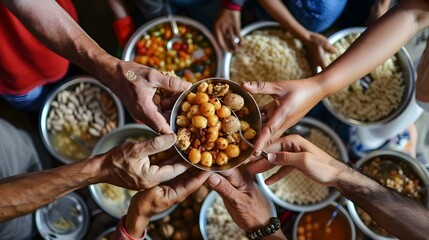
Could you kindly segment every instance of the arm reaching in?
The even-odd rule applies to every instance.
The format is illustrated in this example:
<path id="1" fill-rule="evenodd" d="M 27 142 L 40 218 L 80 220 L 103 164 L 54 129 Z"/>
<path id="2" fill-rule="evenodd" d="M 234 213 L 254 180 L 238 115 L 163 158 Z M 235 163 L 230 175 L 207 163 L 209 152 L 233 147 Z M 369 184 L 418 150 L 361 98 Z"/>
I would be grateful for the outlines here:
<path id="1" fill-rule="evenodd" d="M 92 75 L 109 88 L 118 96 L 134 118 L 143 121 L 155 130 L 165 134 L 173 132 L 164 117 L 158 111 L 152 99 L 157 88 L 162 88 L 174 92 L 181 92 L 190 88 L 191 84 L 174 77 L 166 76 L 154 69 L 132 62 L 125 62 L 110 55 L 106 52 L 80 28 L 80 27 L 55 1 L 47 0 L 34 1 L 30 0 L 1 0 L 10 11 L 43 43 L 56 53 L 68 59 Z"/>
<path id="2" fill-rule="evenodd" d="M 368 73 L 381 64 L 388 58 L 394 54 L 414 35 L 425 27 L 429 25 L 429 3 L 422 0 L 409 0 L 400 2 L 373 24 L 351 45 L 349 49 L 320 73 L 312 77 L 299 81 L 269 82 L 257 83 L 253 82 L 242 85 L 245 89 L 254 94 L 271 94 L 277 101 L 278 105 L 278 109 L 264 127 L 255 145 L 255 150 L 260 151 L 269 143 L 274 141 L 280 137 L 283 132 L 297 122 L 316 104 L 325 97 L 342 89 Z M 417 84 L 421 81 L 419 76 Z"/>
<path id="3" fill-rule="evenodd" d="M 148 156 L 167 149 L 171 147 L 175 141 L 175 136 L 172 134 L 157 137 L 151 140 L 140 142 L 127 142 L 114 148 L 110 151 L 104 154 L 98 155 L 75 163 L 44 171 L 20 175 L 7 178 L 0 181 L 0 221 L 19 216 L 32 211 L 70 192 L 91 184 L 104 182 L 136 190 L 141 190 L 153 187 L 161 183 L 169 180 L 184 172 L 189 167 L 184 163 L 179 163 L 162 166 L 151 164 Z"/>
<path id="4" fill-rule="evenodd" d="M 233 220 L 239 227 L 247 232 L 252 232 L 266 225 L 272 216 L 271 215 L 267 199 L 265 197 L 260 191 L 256 189 L 250 176 L 247 172 L 235 169 L 227 172 L 221 175 L 214 173 L 208 178 L 207 183 L 217 192 L 221 195 L 227 209 Z M 265 239 L 286 239 L 280 229 L 273 234 L 263 238 Z"/>
<path id="5" fill-rule="evenodd" d="M 326 186 L 334 187 L 345 196 L 356 204 L 370 215 L 378 224 L 392 234 L 400 239 L 423 239 L 427 238 L 427 230 L 429 226 L 429 210 L 425 208 L 418 202 L 403 196 L 390 189 L 384 187 L 373 180 L 354 170 L 339 161 L 334 159 L 311 143 L 300 136 L 296 135 L 289 135 L 280 139 L 271 145 L 267 147 L 268 155 L 268 162 L 264 159 L 251 163 L 248 169 L 252 172 L 262 172 L 277 165 L 282 166 L 279 171 L 266 180 L 266 184 L 271 184 L 277 181 L 291 171 L 295 169 L 300 171 L 314 181 Z"/>

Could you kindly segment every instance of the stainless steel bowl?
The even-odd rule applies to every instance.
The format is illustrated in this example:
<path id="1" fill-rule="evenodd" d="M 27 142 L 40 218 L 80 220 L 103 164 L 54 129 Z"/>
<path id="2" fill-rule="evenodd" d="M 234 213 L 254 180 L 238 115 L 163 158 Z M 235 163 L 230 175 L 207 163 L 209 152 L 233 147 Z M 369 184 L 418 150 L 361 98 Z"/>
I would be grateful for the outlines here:
<path id="1" fill-rule="evenodd" d="M 281 29 L 281 25 L 276 22 L 268 21 L 259 21 L 261 22 L 256 22 L 248 25 L 241 30 L 241 36 L 245 37 L 244 36 L 248 35 L 254 31 L 264 29 Z M 223 67 L 223 74 L 222 76 L 227 79 L 230 79 L 230 72 L 231 62 L 233 55 L 231 52 L 226 52 L 224 56 Z"/>
<path id="2" fill-rule="evenodd" d="M 343 215 L 347 221 L 349 225 L 350 229 L 350 235 L 351 233 L 349 240 L 355 240 L 356 238 L 356 229 L 354 224 L 348 212 L 343 208 L 342 207 L 339 214 Z M 294 240 L 298 240 L 298 226 L 300 221 L 306 212 L 301 212 L 296 219 L 294 224 L 293 231 L 293 238 Z M 334 202 L 333 202 L 329 205 L 327 206 L 325 206 L 333 211 L 334 211 L 338 205 L 338 203 Z M 339 217 L 341 216 L 337 216 L 337 218 Z"/>
<path id="3" fill-rule="evenodd" d="M 202 82 L 213 83 L 218 83 L 229 84 L 230 88 L 234 93 L 238 94 L 244 98 L 245 106 L 249 108 L 250 115 L 245 118 L 252 128 L 256 131 L 257 135 L 260 133 L 262 126 L 261 114 L 259 108 L 251 94 L 245 90 L 238 84 L 230 80 L 219 78 L 209 78 L 197 82 L 187 91 L 183 92 L 179 97 L 173 107 L 170 118 L 170 124 L 174 132 L 177 133 L 179 128 L 176 123 L 176 117 L 180 114 L 181 108 L 181 104 L 186 100 L 186 96 L 191 92 L 196 92 L 198 87 Z M 243 163 L 252 155 L 253 151 L 250 147 L 244 151 L 241 152 L 239 156 L 230 160 L 227 164 L 220 166 L 214 164 L 210 167 L 206 167 L 199 164 L 193 164 L 188 160 L 188 156 L 175 145 L 177 152 L 190 164 L 202 170 L 209 171 L 218 172 L 223 171 L 237 167 Z"/>
<path id="4" fill-rule="evenodd" d="M 204 240 L 209 240 L 207 233 L 207 229 L 206 229 L 208 224 L 207 221 L 207 214 L 208 210 L 213 204 L 217 197 L 221 197 L 220 196 L 217 192 L 213 191 L 211 191 L 206 197 L 201 207 L 199 217 L 199 225 L 201 233 L 202 236 Z M 272 215 L 273 216 L 277 216 L 277 213 L 275 205 L 268 199 L 268 201 Z M 221 234 L 223 233 L 218 233 Z"/>
<path id="5" fill-rule="evenodd" d="M 423 186 L 429 186 L 429 174 L 426 168 L 416 159 L 414 159 L 407 155 L 403 153 L 395 151 L 389 150 L 378 150 L 370 153 L 358 161 L 355 165 L 357 169 L 358 169 L 378 156 L 381 159 L 388 159 L 396 163 L 403 162 L 407 164 L 412 172 L 414 172 L 415 176 L 419 178 Z M 361 219 L 357 212 L 357 209 L 355 205 L 352 201 L 347 201 L 347 207 L 353 220 L 360 230 L 370 237 L 374 239 L 385 240 L 392 240 L 398 238 L 390 237 L 386 237 L 379 234 L 370 229 Z M 426 189 L 424 192 L 426 196 L 423 201 L 424 203 L 424 207 L 429 208 L 429 189 Z"/>
<path id="6" fill-rule="evenodd" d="M 116 107 L 118 116 L 118 127 L 123 125 L 125 117 L 124 113 L 124 109 L 120 101 L 110 90 L 95 79 L 89 76 L 78 76 L 71 79 L 50 93 L 49 97 L 45 101 L 41 109 L 40 120 L 40 124 L 39 128 L 43 142 L 45 146 L 52 155 L 62 163 L 67 164 L 77 161 L 78 160 L 66 156 L 60 152 L 56 150 L 53 145 L 52 138 L 52 134 L 48 132 L 47 125 L 47 121 L 48 115 L 51 109 L 51 104 L 53 100 L 57 97 L 58 93 L 64 90 L 71 90 L 77 87 L 81 83 L 88 83 L 97 86 L 106 92 L 112 99 Z"/>
<path id="7" fill-rule="evenodd" d="M 123 53 L 122 59 L 126 61 L 133 61 L 136 55 L 135 48 L 136 43 L 145 35 L 147 34 L 149 30 L 160 24 L 169 23 L 168 17 L 160 17 L 150 21 L 143 25 L 138 29 L 136 31 L 131 37 L 126 46 Z M 173 16 L 177 23 L 188 25 L 200 31 L 204 36 L 208 38 L 213 47 L 216 54 L 217 62 L 217 67 L 216 76 L 221 76 L 222 61 L 222 52 L 217 42 L 210 31 L 204 26 L 198 22 L 192 19 L 186 17 L 173 15 Z"/>
<path id="8" fill-rule="evenodd" d="M 413 96 L 415 85 L 416 74 L 415 70 L 414 65 L 410 56 L 406 49 L 403 46 L 395 55 L 397 59 L 403 74 L 405 87 L 403 96 L 398 108 L 391 113 L 387 116 L 382 119 L 372 122 L 365 122 L 350 118 L 339 112 L 334 107 L 330 102 L 328 98 L 323 99 L 323 103 L 330 112 L 338 119 L 346 124 L 354 126 L 359 126 L 369 128 L 378 128 L 391 121 L 397 118 L 406 108 L 409 104 Z M 356 27 L 352 28 L 347 28 L 335 33 L 328 38 L 329 42 L 333 44 L 348 35 L 355 33 L 360 33 L 364 32 L 366 28 L 360 27 Z"/>
<path id="9" fill-rule="evenodd" d="M 280 198 L 271 190 L 269 186 L 265 184 L 265 178 L 262 172 L 256 175 L 256 179 L 263 192 L 275 203 L 283 208 L 288 209 L 294 211 L 302 212 L 313 211 L 320 209 L 329 205 L 337 199 L 341 195 L 337 190 L 333 188 L 329 188 L 329 196 L 322 201 L 314 204 L 306 205 L 300 205 L 288 202 Z M 293 127 L 290 128 L 293 129 L 298 126 L 304 127 L 306 129 L 311 129 L 313 128 L 319 130 L 324 133 L 333 140 L 338 148 L 341 155 L 341 159 L 336 159 L 347 163 L 349 160 L 347 150 L 344 144 L 337 134 L 329 127 L 323 123 L 315 119 L 306 117 L 302 119 Z M 291 132 L 287 132 L 284 134 L 288 134 Z"/>
<path id="10" fill-rule="evenodd" d="M 76 240 L 83 239 L 85 236 L 90 224 L 90 215 L 85 202 L 78 194 L 72 192 L 58 199 L 44 207 L 40 208 L 36 211 L 35 218 L 37 228 L 40 234 L 44 239 L 49 240 L 53 239 Z"/>
<path id="11" fill-rule="evenodd" d="M 95 147 L 92 154 L 94 155 L 101 154 L 107 152 L 113 148 L 125 142 L 126 139 L 131 138 L 139 138 L 144 137 L 148 140 L 160 135 L 145 125 L 139 124 L 129 124 L 122 127 L 116 129 L 107 134 L 102 138 L 100 140 Z M 125 200 L 122 202 L 113 201 L 105 197 L 101 191 L 99 184 L 94 184 L 89 186 L 90 193 L 95 201 L 100 207 L 103 210 L 110 215 L 118 219 L 122 217 L 127 211 L 129 206 L 129 202 L 131 198 L 125 193 Z M 161 219 L 166 216 L 170 214 L 177 206 L 176 204 L 165 211 L 153 216 L 149 221 L 155 221 Z"/>

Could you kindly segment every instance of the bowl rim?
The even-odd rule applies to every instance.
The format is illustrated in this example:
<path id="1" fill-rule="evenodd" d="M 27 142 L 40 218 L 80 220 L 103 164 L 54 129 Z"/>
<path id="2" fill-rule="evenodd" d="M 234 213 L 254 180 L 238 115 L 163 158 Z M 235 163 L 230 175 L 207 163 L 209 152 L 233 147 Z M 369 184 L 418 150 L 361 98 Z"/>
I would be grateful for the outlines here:
<path id="1" fill-rule="evenodd" d="M 349 213 L 346 211 L 344 206 L 340 208 L 340 210 L 343 215 L 347 220 L 348 224 L 350 227 L 350 231 L 352 238 L 349 240 L 355 240 L 356 238 L 356 228 L 354 222 L 351 217 Z M 314 211 L 309 211 L 311 212 L 303 212 L 299 213 L 299 214 L 295 220 L 293 227 L 292 238 L 293 240 L 297 240 L 297 233 L 298 225 L 301 219 L 304 215 L 304 214 L 314 212 Z M 328 207 L 338 208 L 339 203 L 335 202 L 331 202 L 329 205 L 325 206 L 325 208 Z M 321 209 L 315 210 L 316 211 L 323 209 L 322 207 Z"/>
<path id="2" fill-rule="evenodd" d="M 243 37 L 257 30 L 261 30 L 265 28 L 280 28 L 281 30 L 281 26 L 279 23 L 272 21 L 257 21 L 246 26 L 241 30 L 240 35 Z M 225 52 L 223 62 L 222 77 L 227 78 L 225 79 L 230 79 L 230 73 L 231 63 L 233 55 L 233 53 L 228 51 L 229 52 Z"/>
<path id="3" fill-rule="evenodd" d="M 107 151 L 102 151 L 103 144 L 117 134 L 124 131 L 135 130 L 135 131 L 139 130 L 146 131 L 155 136 L 161 135 L 146 125 L 144 124 L 131 123 L 117 128 L 105 135 L 99 140 L 93 150 L 92 155 L 96 155 L 105 153 Z M 91 195 L 94 200 L 99 207 L 105 212 L 109 215 L 119 220 L 123 215 L 120 216 L 111 211 L 111 208 L 109 208 L 104 204 L 102 203 L 101 198 L 104 198 L 103 194 L 100 191 L 99 187 L 100 182 L 96 184 L 92 184 L 88 186 Z M 150 218 L 150 222 L 159 220 L 170 214 L 172 212 L 178 207 L 178 204 L 173 205 L 173 206 L 158 214 L 154 215 Z"/>
<path id="4" fill-rule="evenodd" d="M 268 196 L 271 200 L 281 207 L 289 210 L 301 212 L 315 211 L 327 206 L 333 202 L 341 195 L 335 188 L 329 186 L 329 193 L 328 197 L 317 203 L 308 205 L 299 205 L 288 202 L 280 198 L 264 183 L 265 179 L 262 173 L 256 174 L 256 179 L 264 194 Z M 343 142 L 334 130 L 324 123 L 320 121 L 310 117 L 304 117 L 295 125 L 300 124 L 309 125 L 320 130 L 330 137 L 336 144 L 338 146 L 342 159 L 336 159 L 346 164 L 350 161 L 347 152 L 347 150 Z"/>
<path id="5" fill-rule="evenodd" d="M 61 239 L 68 240 L 83 239 L 87 234 L 91 220 L 91 218 L 87 204 L 81 196 L 75 192 L 71 192 L 51 202 L 47 205 L 40 208 L 36 210 L 34 217 L 37 229 L 40 235 L 45 239 Z M 74 231 L 67 234 L 61 235 L 56 233 L 51 229 L 50 224 L 46 222 L 44 216 L 43 218 L 44 213 L 48 207 L 48 205 L 54 202 L 63 199 L 67 199 L 73 202 L 81 207 L 82 220 L 82 224 L 77 227 Z"/>
<path id="6" fill-rule="evenodd" d="M 192 85 L 190 89 L 181 93 L 177 99 L 172 109 L 170 117 L 170 125 L 173 131 L 177 133 L 178 128 L 176 125 L 176 118 L 178 115 L 175 110 L 178 110 L 183 102 L 181 100 L 185 99 L 186 95 L 194 91 L 201 83 L 206 82 L 215 82 L 220 80 L 221 83 L 227 83 L 236 87 L 242 88 L 240 84 L 234 81 L 227 79 L 219 77 L 211 77 L 213 78 L 208 78 L 198 81 Z M 242 161 L 236 165 L 227 169 L 225 165 L 219 166 L 219 169 L 213 167 L 206 167 L 199 164 L 194 164 L 189 161 L 187 156 L 174 144 L 174 147 L 179 155 L 187 162 L 191 165 L 201 170 L 212 172 L 220 172 L 225 171 L 236 168 L 245 163 L 251 154 Z M 248 95 L 245 97 L 240 94 L 243 98 L 252 99 L 252 105 L 254 105 L 257 110 L 256 116 L 257 128 L 254 128 L 258 136 L 260 134 L 262 127 L 262 119 L 260 109 L 252 95 L 250 93 L 243 89 L 243 94 Z"/>
<path id="7" fill-rule="evenodd" d="M 206 225 L 207 227 L 207 212 L 209 208 L 218 196 L 222 197 L 216 191 L 212 190 L 211 190 L 204 200 L 202 205 L 201 206 L 199 214 L 199 219 L 198 223 L 199 223 L 200 232 L 204 240 L 209 240 L 207 236 Z M 254 183 L 255 187 L 265 196 L 268 202 L 272 215 L 275 217 L 277 216 L 277 212 L 276 208 L 274 204 L 265 194 L 256 183 Z"/>
<path id="8" fill-rule="evenodd" d="M 209 41 L 212 45 L 216 54 L 217 59 L 217 63 L 216 76 L 221 76 L 223 63 L 223 56 L 222 51 L 218 43 L 215 39 L 212 33 L 203 25 L 197 21 L 187 17 L 178 15 L 173 15 L 173 16 L 177 23 L 180 23 L 192 26 L 203 33 L 203 34 Z M 152 28 L 160 24 L 166 23 L 170 22 L 167 16 L 163 16 L 151 20 L 147 22 L 138 28 L 133 34 L 128 41 L 125 47 L 121 58 L 125 61 L 134 61 L 130 58 L 135 52 L 135 46 L 138 40 Z"/>
<path id="9" fill-rule="evenodd" d="M 65 90 L 74 85 L 82 82 L 91 84 L 96 86 L 104 90 L 112 99 L 117 109 L 118 117 L 118 121 L 117 128 L 123 126 L 125 121 L 125 113 L 124 108 L 121 102 L 117 96 L 108 88 L 94 78 L 90 76 L 86 75 L 80 75 L 68 79 L 63 83 L 51 91 L 44 101 L 40 111 L 39 118 L 39 130 L 41 137 L 43 143 L 45 147 L 55 159 L 59 161 L 64 164 L 68 164 L 76 162 L 81 160 L 75 160 L 71 159 L 56 151 L 52 143 L 49 131 L 47 129 L 46 123 L 48 115 L 50 111 L 52 102 L 61 91 Z"/>
<path id="10" fill-rule="evenodd" d="M 406 87 L 404 91 L 404 95 L 397 109 L 396 109 L 385 117 L 380 119 L 373 122 L 365 122 L 348 117 L 342 113 L 335 109 L 335 108 L 326 96 L 322 101 L 322 102 L 329 112 L 342 122 L 346 124 L 351 126 L 355 126 L 371 128 L 378 128 L 387 123 L 391 122 L 396 118 L 404 111 L 411 101 L 413 97 L 413 95 L 416 77 L 416 70 L 409 54 L 405 47 L 401 47 L 394 55 L 398 60 L 399 64 L 404 75 L 409 75 L 408 88 L 406 82 L 407 77 L 404 77 L 404 84 Z M 349 35 L 353 33 L 363 33 L 366 29 L 366 27 L 351 27 L 340 30 L 334 33 L 328 37 L 328 41 L 333 44 L 344 37 Z M 402 65 L 407 64 L 407 73 L 402 69 Z"/>
<path id="11" fill-rule="evenodd" d="M 356 169 L 358 169 L 366 163 L 377 157 L 388 156 L 394 156 L 395 158 L 405 162 L 410 165 L 414 172 L 417 177 L 427 186 L 429 186 L 429 173 L 425 166 L 418 160 L 413 158 L 408 155 L 404 153 L 392 150 L 375 150 L 366 155 L 358 160 L 355 165 Z M 378 234 L 372 230 L 365 224 L 363 222 L 357 212 L 356 206 L 351 200 L 347 200 L 347 206 L 348 210 L 352 219 L 361 231 L 371 238 L 383 240 L 392 240 L 397 238 L 393 237 L 389 237 L 383 236 Z M 429 206 L 429 188 L 426 191 L 426 200 L 425 207 L 428 208 Z"/>

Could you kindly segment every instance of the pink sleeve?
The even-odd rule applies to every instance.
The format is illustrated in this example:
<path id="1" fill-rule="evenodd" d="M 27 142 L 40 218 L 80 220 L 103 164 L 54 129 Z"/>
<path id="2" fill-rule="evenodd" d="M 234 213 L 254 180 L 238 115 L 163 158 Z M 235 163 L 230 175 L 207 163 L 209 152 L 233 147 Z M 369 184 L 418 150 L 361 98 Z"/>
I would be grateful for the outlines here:
<path id="1" fill-rule="evenodd" d="M 143 237 L 139 238 L 135 238 L 131 236 L 127 233 L 125 228 L 124 226 L 124 222 L 126 215 L 122 217 L 116 227 L 115 235 L 114 236 L 113 240 L 144 240 L 146 237 L 146 232 L 147 234 L 146 228 Z"/>

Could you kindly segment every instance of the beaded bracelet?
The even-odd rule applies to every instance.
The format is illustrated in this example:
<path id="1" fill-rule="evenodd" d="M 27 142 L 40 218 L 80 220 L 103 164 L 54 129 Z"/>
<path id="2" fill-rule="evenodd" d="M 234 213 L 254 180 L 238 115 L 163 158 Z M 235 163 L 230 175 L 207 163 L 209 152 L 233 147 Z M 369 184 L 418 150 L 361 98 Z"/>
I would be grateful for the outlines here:
<path id="1" fill-rule="evenodd" d="M 279 230 L 281 225 L 280 220 L 276 217 L 272 217 L 268 225 L 258 229 L 256 231 L 249 233 L 247 233 L 247 237 L 251 240 L 257 240 L 262 238 L 262 237 L 270 235 L 274 233 L 278 230 Z"/>

